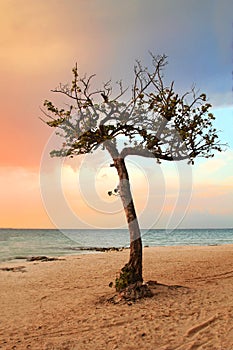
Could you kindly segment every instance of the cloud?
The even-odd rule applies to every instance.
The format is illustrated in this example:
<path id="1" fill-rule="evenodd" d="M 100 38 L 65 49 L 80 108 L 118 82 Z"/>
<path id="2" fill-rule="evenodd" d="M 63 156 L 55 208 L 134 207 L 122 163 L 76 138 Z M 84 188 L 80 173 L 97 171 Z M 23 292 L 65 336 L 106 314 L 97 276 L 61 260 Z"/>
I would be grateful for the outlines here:
<path id="1" fill-rule="evenodd" d="M 25 228 L 38 227 L 51 227 L 51 223 L 44 210 L 41 199 L 40 193 L 38 173 L 32 171 L 21 167 L 0 167 L 0 189 L 1 195 L 0 210 L 1 214 L 0 223 L 0 227 L 20 227 Z"/>
<path id="2" fill-rule="evenodd" d="M 233 99 L 233 95 L 231 89 L 230 91 L 230 88 L 228 92 L 220 92 L 210 93 L 208 97 L 210 102 L 214 108 L 220 108 L 232 107 Z M 229 80 L 230 84 L 233 84 L 233 83 L 229 75 Z"/>
<path id="3" fill-rule="evenodd" d="M 194 180 L 195 184 L 204 184 L 208 185 L 210 184 L 222 186 L 223 185 L 231 185 L 233 169 L 233 150 L 230 149 L 222 153 L 218 154 L 213 158 L 208 158 L 210 159 L 200 161 L 198 165 L 194 167 Z"/>
<path id="4" fill-rule="evenodd" d="M 57 79 L 60 80 L 62 76 L 61 68 L 71 69 L 77 59 L 85 70 L 86 64 L 91 61 L 93 66 L 93 61 L 91 57 L 101 51 L 101 45 L 99 45 L 98 40 L 93 40 L 95 35 L 98 36 L 100 27 L 96 23 L 98 12 L 92 11 L 92 7 L 89 2 L 77 1 L 58 2 L 53 0 L 47 1 L 32 2 L 29 0 L 25 0 L 17 2 L 9 2 L 1 3 L 0 40 L 2 49 L 0 58 L 2 66 L 10 72 L 27 74 L 31 73 L 56 70 L 57 74 L 56 66 L 60 68 L 60 73 Z"/>
<path id="5" fill-rule="evenodd" d="M 231 61 L 232 55 L 230 52 L 231 48 L 230 47 L 230 43 L 232 40 L 232 8 L 233 8 L 231 0 L 225 0 L 220 3 L 221 2 L 215 1 L 215 2 L 213 10 L 213 15 L 214 31 L 219 47 L 219 54 L 222 58 L 224 63 L 228 63 Z"/>

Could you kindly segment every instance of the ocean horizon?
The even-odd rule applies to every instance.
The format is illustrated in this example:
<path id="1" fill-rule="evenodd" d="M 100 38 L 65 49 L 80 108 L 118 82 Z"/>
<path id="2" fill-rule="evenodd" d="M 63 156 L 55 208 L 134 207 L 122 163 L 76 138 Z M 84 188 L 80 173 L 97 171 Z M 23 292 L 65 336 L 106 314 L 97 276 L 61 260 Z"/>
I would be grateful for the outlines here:
<path id="1" fill-rule="evenodd" d="M 70 255 L 75 255 L 91 253 L 98 253 L 98 248 L 125 248 L 129 247 L 129 233 L 127 229 L 34 229 L 0 228 L 0 261 L 4 261 L 27 258 L 34 256 L 47 256 L 52 257 Z M 141 229 L 143 247 L 148 246 L 154 247 L 159 246 L 185 246 L 196 245 L 196 246 L 233 244 L 233 228 L 211 228 L 197 229 L 177 229 L 173 230 L 159 229 Z"/>

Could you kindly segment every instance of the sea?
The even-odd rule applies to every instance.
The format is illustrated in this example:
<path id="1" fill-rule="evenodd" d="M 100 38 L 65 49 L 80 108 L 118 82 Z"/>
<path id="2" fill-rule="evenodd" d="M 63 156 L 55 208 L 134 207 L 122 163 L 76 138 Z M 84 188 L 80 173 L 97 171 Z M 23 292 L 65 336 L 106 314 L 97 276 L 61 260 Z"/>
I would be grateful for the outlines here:
<path id="1" fill-rule="evenodd" d="M 56 229 L 6 229 L 0 229 L 0 261 L 7 261 L 17 259 L 23 259 L 35 256 L 42 256 L 53 257 L 69 255 L 74 255 L 92 253 L 99 253 L 98 248 L 113 248 L 129 247 L 129 233 L 127 229 L 71 229 L 73 230 L 65 229 L 60 230 Z M 176 229 L 171 231 L 160 229 L 145 229 L 141 230 L 143 246 L 169 246 L 218 245 L 233 244 L 233 228 L 225 229 Z"/>

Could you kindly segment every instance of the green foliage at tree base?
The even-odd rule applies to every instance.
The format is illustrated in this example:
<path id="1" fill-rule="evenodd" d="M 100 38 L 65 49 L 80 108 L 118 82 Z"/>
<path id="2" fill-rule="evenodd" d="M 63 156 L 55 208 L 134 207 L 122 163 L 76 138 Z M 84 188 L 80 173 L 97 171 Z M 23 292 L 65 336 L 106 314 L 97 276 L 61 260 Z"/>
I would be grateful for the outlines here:
<path id="1" fill-rule="evenodd" d="M 115 280 L 115 288 L 117 292 L 119 292 L 123 290 L 129 285 L 129 281 L 131 280 L 131 275 L 130 271 L 123 271 L 123 269 L 122 269 L 119 276 Z"/>

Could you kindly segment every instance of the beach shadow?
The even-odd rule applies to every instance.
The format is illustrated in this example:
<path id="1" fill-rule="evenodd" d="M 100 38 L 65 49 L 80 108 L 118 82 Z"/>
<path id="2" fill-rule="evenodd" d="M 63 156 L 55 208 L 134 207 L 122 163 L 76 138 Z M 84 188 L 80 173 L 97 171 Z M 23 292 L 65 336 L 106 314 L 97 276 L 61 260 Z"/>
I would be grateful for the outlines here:
<path id="1" fill-rule="evenodd" d="M 188 292 L 189 288 L 189 287 L 181 285 L 170 285 L 159 283 L 156 281 L 150 281 L 146 282 L 146 284 L 150 289 L 153 295 L 151 296 L 153 296 L 161 294 L 171 294 L 182 293 L 186 294 Z"/>

